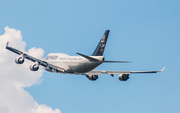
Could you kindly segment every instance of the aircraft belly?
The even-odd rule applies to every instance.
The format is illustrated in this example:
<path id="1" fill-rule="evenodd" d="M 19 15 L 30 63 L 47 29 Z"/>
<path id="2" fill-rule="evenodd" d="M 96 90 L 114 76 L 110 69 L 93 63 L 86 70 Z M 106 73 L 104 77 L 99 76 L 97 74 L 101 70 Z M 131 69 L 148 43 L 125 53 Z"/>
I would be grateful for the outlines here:
<path id="1" fill-rule="evenodd" d="M 85 63 L 82 65 L 76 66 L 72 69 L 74 73 L 85 73 L 90 71 L 97 67 L 97 66 L 101 64 L 101 63 L 96 64 L 98 63 Z"/>
<path id="2" fill-rule="evenodd" d="M 72 65 L 68 67 L 72 70 L 71 71 L 75 73 L 80 72 L 84 70 L 84 66 L 82 65 Z"/>

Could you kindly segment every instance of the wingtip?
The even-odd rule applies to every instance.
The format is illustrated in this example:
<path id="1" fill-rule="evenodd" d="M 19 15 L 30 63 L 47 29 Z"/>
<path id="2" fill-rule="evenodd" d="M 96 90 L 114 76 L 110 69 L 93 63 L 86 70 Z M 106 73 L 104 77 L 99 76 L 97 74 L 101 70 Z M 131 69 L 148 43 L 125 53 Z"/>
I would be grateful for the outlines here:
<path id="1" fill-rule="evenodd" d="M 165 67 L 160 71 L 163 72 L 166 67 Z"/>
<path id="2" fill-rule="evenodd" d="M 6 49 L 7 48 L 9 44 L 9 40 L 6 45 Z"/>

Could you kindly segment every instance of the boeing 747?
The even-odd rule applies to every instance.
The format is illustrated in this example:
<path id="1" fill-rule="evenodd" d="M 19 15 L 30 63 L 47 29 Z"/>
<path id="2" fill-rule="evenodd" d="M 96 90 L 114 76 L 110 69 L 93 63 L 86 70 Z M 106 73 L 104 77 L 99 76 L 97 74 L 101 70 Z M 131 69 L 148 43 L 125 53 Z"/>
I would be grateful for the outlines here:
<path id="1" fill-rule="evenodd" d="M 119 78 L 120 81 L 126 81 L 129 79 L 129 75 L 132 73 L 153 73 L 162 72 L 165 68 L 165 66 L 162 70 L 158 71 L 107 71 L 103 70 L 103 71 L 94 70 L 95 68 L 103 63 L 109 62 L 114 63 L 131 63 L 128 61 L 108 61 L 104 60 L 104 56 L 103 55 L 106 44 L 110 30 L 106 30 L 102 38 L 99 43 L 94 52 L 91 56 L 88 56 L 80 53 L 76 53 L 80 56 L 70 56 L 66 54 L 60 53 L 52 53 L 48 54 L 44 60 L 39 59 L 29 55 L 26 53 L 9 46 L 9 42 L 8 41 L 6 45 L 6 49 L 7 49 L 21 56 L 17 58 L 16 57 L 15 62 L 18 64 L 23 64 L 25 60 L 26 59 L 31 61 L 35 63 L 34 64 L 30 66 L 30 70 L 33 71 L 38 71 L 39 67 L 39 66 L 43 66 L 46 71 L 56 73 L 72 74 L 79 75 L 85 75 L 89 80 L 93 81 L 97 80 L 99 75 L 108 74 L 112 76 L 113 78 L 114 74 L 119 74 L 118 78 Z"/>

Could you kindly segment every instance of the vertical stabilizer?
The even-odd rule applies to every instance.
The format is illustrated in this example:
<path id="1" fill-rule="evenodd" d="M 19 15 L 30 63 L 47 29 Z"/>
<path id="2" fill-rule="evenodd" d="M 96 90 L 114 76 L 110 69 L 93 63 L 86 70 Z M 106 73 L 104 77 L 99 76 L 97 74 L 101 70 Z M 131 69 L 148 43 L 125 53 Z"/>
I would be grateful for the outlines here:
<path id="1" fill-rule="evenodd" d="M 110 30 L 106 30 L 103 36 L 95 50 L 93 54 L 91 55 L 94 56 L 103 56 L 104 51 L 106 44 L 107 40 Z"/>

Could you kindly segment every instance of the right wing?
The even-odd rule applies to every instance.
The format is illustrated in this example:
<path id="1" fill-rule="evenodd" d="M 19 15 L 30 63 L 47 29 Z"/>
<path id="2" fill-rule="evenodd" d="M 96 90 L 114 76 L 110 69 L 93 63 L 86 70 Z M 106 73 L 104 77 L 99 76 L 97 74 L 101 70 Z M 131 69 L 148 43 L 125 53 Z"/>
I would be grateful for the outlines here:
<path id="1" fill-rule="evenodd" d="M 110 74 L 110 75 L 117 74 L 125 74 L 138 73 L 155 73 L 164 71 L 165 67 L 161 70 L 159 71 L 100 71 L 96 70 L 90 71 L 84 74 L 89 75 L 97 75 Z"/>
<path id="2" fill-rule="evenodd" d="M 33 62 L 38 62 L 38 64 L 44 67 L 46 67 L 52 70 L 55 70 L 57 72 L 64 72 L 64 69 L 61 67 L 54 65 L 43 60 L 38 59 L 27 54 L 23 52 L 21 52 L 21 51 L 14 48 L 8 46 L 9 44 L 9 42 L 8 41 L 6 45 L 6 49 L 7 49 L 19 55 L 20 55 L 24 56 L 22 57 L 25 58 Z"/>

